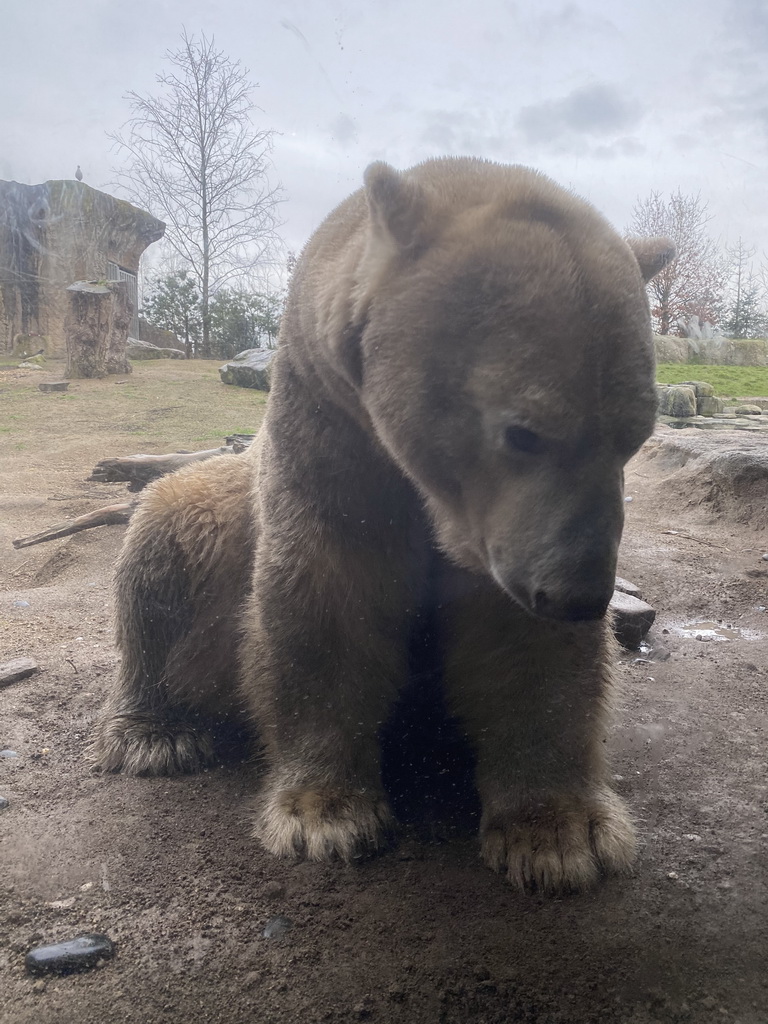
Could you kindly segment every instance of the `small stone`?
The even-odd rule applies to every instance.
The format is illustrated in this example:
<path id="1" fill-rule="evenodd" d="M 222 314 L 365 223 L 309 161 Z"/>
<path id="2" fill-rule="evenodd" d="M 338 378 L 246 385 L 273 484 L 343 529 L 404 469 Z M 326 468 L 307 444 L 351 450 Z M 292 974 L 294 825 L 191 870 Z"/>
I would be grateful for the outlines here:
<path id="1" fill-rule="evenodd" d="M 0 811 L 7 809 L 10 805 L 10 801 L 7 798 L 0 796 Z"/>
<path id="2" fill-rule="evenodd" d="M 43 979 L 39 979 L 32 983 L 31 989 L 34 993 L 38 994 L 42 994 L 46 989 L 46 983 Z"/>
<path id="3" fill-rule="evenodd" d="M 633 650 L 637 648 L 647 634 L 654 621 L 656 614 L 655 609 L 645 602 L 619 591 L 614 591 L 609 607 L 609 611 L 613 618 L 613 630 L 618 640 L 625 648 Z"/>
<path id="4" fill-rule="evenodd" d="M 0 664 L 0 688 L 19 681 L 39 671 L 37 663 L 32 658 L 20 657 Z"/>
<path id="5" fill-rule="evenodd" d="M 13 607 L 19 608 L 23 608 L 30 607 L 30 602 L 23 600 L 15 600 L 13 603 Z"/>
<path id="6" fill-rule="evenodd" d="M 768 561 L 768 553 L 763 553 L 761 557 L 762 560 L 764 561 Z"/>
<path id="7" fill-rule="evenodd" d="M 52 901 L 46 903 L 47 906 L 53 909 L 69 909 L 75 904 L 76 898 L 73 896 L 64 899 Z"/>
<path id="8" fill-rule="evenodd" d="M 700 1001 L 701 1006 L 706 1009 L 713 1009 L 716 1005 L 716 1001 L 714 997 L 710 995 L 710 996 L 703 997 Z"/>
<path id="9" fill-rule="evenodd" d="M 73 939 L 30 950 L 25 959 L 25 966 L 29 974 L 67 974 L 96 966 L 100 961 L 112 959 L 115 953 L 114 943 L 104 934 L 84 934 Z"/>
<path id="10" fill-rule="evenodd" d="M 10 749 L 4 749 L 0 751 L 0 758 L 13 759 L 18 758 L 18 753 Z"/>
<path id="11" fill-rule="evenodd" d="M 617 576 L 614 584 L 615 590 L 641 600 L 644 598 L 640 588 L 635 584 L 621 577 Z"/>
<path id="12" fill-rule="evenodd" d="M 286 888 L 284 884 L 276 880 L 273 880 L 266 883 L 263 888 L 263 895 L 269 899 L 279 899 L 285 896 Z"/>
<path id="13" fill-rule="evenodd" d="M 293 929 L 294 925 L 293 921 L 283 916 L 279 915 L 270 919 L 265 927 L 263 934 L 263 938 L 272 939 L 280 938 Z"/>
<path id="14" fill-rule="evenodd" d="M 679 879 L 679 874 L 676 872 L 672 871 L 667 873 L 667 878 L 674 881 Z"/>

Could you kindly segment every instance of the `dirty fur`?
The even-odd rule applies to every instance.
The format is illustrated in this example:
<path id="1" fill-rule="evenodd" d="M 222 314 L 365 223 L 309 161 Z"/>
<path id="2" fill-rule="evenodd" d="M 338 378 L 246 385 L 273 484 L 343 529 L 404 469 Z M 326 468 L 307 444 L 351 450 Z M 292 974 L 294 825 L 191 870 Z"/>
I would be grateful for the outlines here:
<path id="1" fill-rule="evenodd" d="M 265 423 L 250 451 L 188 467 L 151 485 L 131 524 L 117 570 L 118 641 L 123 662 L 94 737 L 95 758 L 107 769 L 154 774 L 196 770 L 212 758 L 215 740 L 204 723 L 211 719 L 247 720 L 263 745 L 265 761 L 253 831 L 265 848 L 281 856 L 347 860 L 383 846 L 392 831 L 392 813 L 381 782 L 379 734 L 405 682 L 414 616 L 429 605 L 437 625 L 447 700 L 476 753 L 482 859 L 520 888 L 555 892 L 588 887 L 605 871 L 627 871 L 634 858 L 634 831 L 627 809 L 611 788 L 604 753 L 614 643 L 605 620 L 623 522 L 623 466 L 652 431 L 656 409 L 652 340 L 644 283 L 674 256 L 668 239 L 626 243 L 590 206 L 531 170 L 468 159 L 444 159 L 399 173 L 381 162 L 368 168 L 364 187 L 333 212 L 309 242 L 293 276 Z"/>

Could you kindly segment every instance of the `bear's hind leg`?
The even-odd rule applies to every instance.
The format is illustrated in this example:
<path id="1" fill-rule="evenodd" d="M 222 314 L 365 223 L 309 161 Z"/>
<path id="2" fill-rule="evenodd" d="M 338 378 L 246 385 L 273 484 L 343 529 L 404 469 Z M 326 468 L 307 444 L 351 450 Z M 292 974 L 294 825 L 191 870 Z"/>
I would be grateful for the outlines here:
<path id="1" fill-rule="evenodd" d="M 156 481 L 148 490 L 129 527 L 116 572 L 117 641 L 122 657 L 116 684 L 100 715 L 92 748 L 94 759 L 105 770 L 138 774 L 161 775 L 198 770 L 213 759 L 214 745 L 209 723 L 237 718 L 235 690 L 238 610 L 246 595 L 252 547 L 250 522 L 248 462 L 239 456 L 225 456 Z"/>

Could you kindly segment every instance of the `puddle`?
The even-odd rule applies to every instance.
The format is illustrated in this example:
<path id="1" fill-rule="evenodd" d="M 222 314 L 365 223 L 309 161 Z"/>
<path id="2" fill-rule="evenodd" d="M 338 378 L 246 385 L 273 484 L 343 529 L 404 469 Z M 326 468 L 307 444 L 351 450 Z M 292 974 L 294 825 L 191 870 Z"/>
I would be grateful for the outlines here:
<path id="1" fill-rule="evenodd" d="M 670 626 L 670 632 L 683 637 L 696 639 L 702 641 L 726 641 L 738 639 L 757 639 L 760 635 L 756 631 L 744 629 L 711 621 L 702 621 L 684 625 Z"/>

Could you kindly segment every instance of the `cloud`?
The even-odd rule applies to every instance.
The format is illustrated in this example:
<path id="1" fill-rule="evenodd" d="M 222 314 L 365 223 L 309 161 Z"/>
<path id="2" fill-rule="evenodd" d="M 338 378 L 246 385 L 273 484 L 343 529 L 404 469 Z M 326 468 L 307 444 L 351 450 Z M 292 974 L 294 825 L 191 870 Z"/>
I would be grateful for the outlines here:
<path id="1" fill-rule="evenodd" d="M 451 155 L 481 155 L 497 157 L 509 151 L 510 132 L 506 113 L 497 111 L 431 110 L 423 114 L 423 127 L 420 134 L 421 143 L 432 153 Z"/>
<path id="2" fill-rule="evenodd" d="M 622 97 L 617 88 L 604 83 L 597 83 L 576 89 L 562 99 L 550 100 L 521 108 L 516 121 L 516 127 L 526 142 L 538 145 L 549 145 L 559 148 L 583 147 L 584 137 L 607 136 L 625 132 L 640 122 L 643 112 L 639 104 L 633 100 Z"/>

